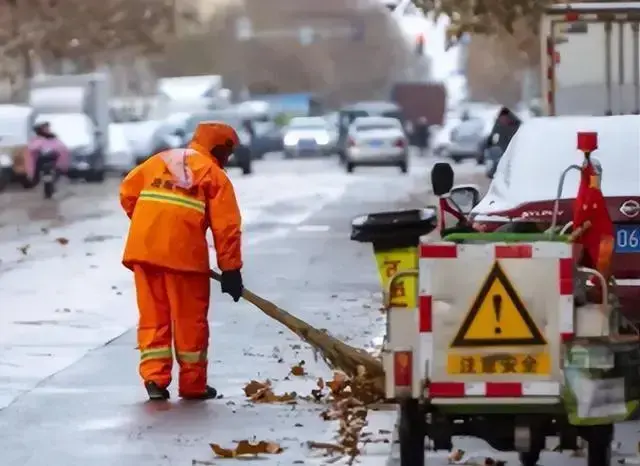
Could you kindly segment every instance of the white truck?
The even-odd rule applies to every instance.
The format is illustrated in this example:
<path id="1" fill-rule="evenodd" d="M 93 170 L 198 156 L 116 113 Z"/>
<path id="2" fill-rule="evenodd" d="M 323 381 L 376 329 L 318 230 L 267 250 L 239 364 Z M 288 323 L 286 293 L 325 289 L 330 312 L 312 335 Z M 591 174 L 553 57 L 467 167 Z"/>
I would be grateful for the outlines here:
<path id="1" fill-rule="evenodd" d="M 579 437 L 588 441 L 587 466 L 611 465 L 613 424 L 632 419 L 640 406 L 640 352 L 637 332 L 629 332 L 617 302 L 615 281 L 607 283 L 599 271 L 580 266 L 568 237 L 549 233 L 524 234 L 512 233 L 445 233 L 441 242 L 425 236 L 420 239 L 418 269 L 397 271 L 389 280 L 385 296 L 391 296 L 396 282 L 416 277 L 418 293 L 416 308 L 388 306 L 387 333 L 382 352 L 387 398 L 399 402 L 400 466 L 425 466 L 425 439 L 430 449 L 452 451 L 454 435 L 481 438 L 497 451 L 518 451 L 521 466 L 536 466 L 549 436 L 558 437 L 560 450 L 579 450 Z M 431 172 L 433 192 L 455 208 L 470 187 L 453 187 L 453 170 L 448 164 L 437 163 Z M 585 290 L 598 281 L 602 291 L 599 301 L 585 300 Z M 572 164 L 560 177 L 561 186 L 567 172 L 580 167 Z"/>
<path id="2" fill-rule="evenodd" d="M 640 114 L 640 48 L 639 44 L 640 2 L 585 2 L 556 4 L 549 6 L 542 18 L 540 27 L 541 47 L 541 76 L 544 115 L 587 115 Z"/>
<path id="3" fill-rule="evenodd" d="M 37 76 L 31 79 L 28 102 L 41 120 L 46 120 L 48 114 L 57 121 L 59 127 L 65 123 L 64 115 L 73 115 L 77 121 L 79 115 L 86 115 L 90 121 L 88 125 L 83 125 L 93 133 L 77 139 L 77 146 L 75 137 L 67 141 L 63 140 L 71 150 L 72 156 L 69 176 L 99 182 L 104 179 L 106 170 L 105 157 L 109 153 L 110 95 L 110 85 L 109 76 L 103 72 L 77 75 L 49 75 Z M 74 131 L 58 131 L 72 135 Z"/>

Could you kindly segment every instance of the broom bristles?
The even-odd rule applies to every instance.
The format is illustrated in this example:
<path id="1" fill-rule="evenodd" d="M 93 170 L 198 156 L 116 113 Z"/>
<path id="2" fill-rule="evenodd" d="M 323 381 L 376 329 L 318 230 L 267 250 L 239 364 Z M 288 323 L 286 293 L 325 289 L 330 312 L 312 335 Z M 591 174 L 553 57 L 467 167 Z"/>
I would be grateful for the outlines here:
<path id="1" fill-rule="evenodd" d="M 319 330 L 277 306 L 273 303 L 257 295 L 245 288 L 242 294 L 243 298 L 254 305 L 267 315 L 279 322 L 289 329 L 312 347 L 315 352 L 324 360 L 331 369 L 338 369 L 351 376 L 357 376 L 360 367 L 364 368 L 368 376 L 383 380 L 384 372 L 381 362 L 376 358 L 361 349 L 352 347 L 323 331 Z M 211 277 L 220 282 L 221 276 L 216 272 L 211 270 Z M 381 391 L 384 392 L 384 387 L 380 386 Z"/>

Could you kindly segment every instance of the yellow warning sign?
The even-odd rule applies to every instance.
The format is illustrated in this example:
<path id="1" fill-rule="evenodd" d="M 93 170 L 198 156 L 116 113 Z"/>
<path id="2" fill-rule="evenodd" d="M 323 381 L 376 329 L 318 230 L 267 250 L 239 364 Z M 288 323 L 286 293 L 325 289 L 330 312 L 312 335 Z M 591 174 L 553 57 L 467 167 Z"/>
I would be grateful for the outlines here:
<path id="1" fill-rule="evenodd" d="M 500 265 L 496 261 L 480 289 L 464 321 L 451 345 L 452 348 L 461 348 L 491 346 L 518 346 L 545 345 L 546 341 L 534 322 L 521 299 Z"/>

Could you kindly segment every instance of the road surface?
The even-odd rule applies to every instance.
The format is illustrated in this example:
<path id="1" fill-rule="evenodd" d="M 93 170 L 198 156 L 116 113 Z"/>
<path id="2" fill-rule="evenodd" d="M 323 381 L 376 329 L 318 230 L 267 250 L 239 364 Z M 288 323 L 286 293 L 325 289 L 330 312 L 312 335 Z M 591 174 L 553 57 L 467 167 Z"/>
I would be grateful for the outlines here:
<path id="1" fill-rule="evenodd" d="M 149 404 L 138 377 L 135 335 L 136 309 L 130 273 L 119 264 L 127 223 L 117 204 L 117 179 L 101 185 L 62 185 L 60 200 L 45 204 L 38 192 L 13 192 L 0 195 L 0 397 L 0 447 L 3 451 L 2 466 L 140 466 L 222 464 L 211 452 L 209 442 L 231 447 L 238 439 L 277 441 L 285 450 L 260 462 L 265 465 L 324 464 L 327 459 L 321 451 L 307 449 L 307 441 L 330 442 L 338 429 L 336 423 L 322 420 L 319 414 L 325 406 L 300 399 L 296 405 L 249 403 L 242 389 L 249 380 L 271 380 L 276 394 L 294 391 L 305 397 L 316 385 L 316 379 L 331 374 L 296 337 L 245 302 L 235 303 L 214 288 L 211 316 L 210 378 L 223 398 L 205 403 L 178 401 L 174 386 L 170 403 Z M 415 159 L 408 177 L 393 169 L 361 169 L 348 176 L 334 159 L 308 160 L 267 160 L 256 164 L 256 174 L 247 178 L 231 172 L 245 220 L 245 285 L 319 328 L 324 328 L 354 346 L 370 347 L 383 330 L 379 286 L 370 247 L 349 241 L 350 219 L 360 214 L 427 202 L 429 159 Z M 365 447 L 360 464 L 371 465 L 397 464 L 392 436 L 395 420 L 394 409 L 370 412 L 367 430 L 378 441 Z M 544 460 L 544 466 L 579 465 L 585 462 L 550 453 Z M 457 166 L 461 182 L 477 181 L 479 169 L 472 164 Z M 482 450 L 486 445 L 466 438 L 456 443 L 466 449 Z M 292 366 L 304 360 L 307 376 L 289 376 Z M 626 448 L 635 448 L 634 425 L 624 435 Z M 428 464 L 446 464 L 444 457 L 429 453 Z M 491 454 L 515 464 L 513 455 Z"/>

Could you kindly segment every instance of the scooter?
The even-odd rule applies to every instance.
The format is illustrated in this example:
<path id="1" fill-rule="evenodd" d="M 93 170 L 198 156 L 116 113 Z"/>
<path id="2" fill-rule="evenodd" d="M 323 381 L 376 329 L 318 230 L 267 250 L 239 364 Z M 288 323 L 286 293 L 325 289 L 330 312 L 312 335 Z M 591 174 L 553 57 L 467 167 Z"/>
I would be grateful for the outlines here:
<path id="1" fill-rule="evenodd" d="M 59 154 L 54 151 L 42 151 L 39 155 L 38 163 L 39 167 L 40 175 L 43 185 L 43 193 L 45 199 L 51 199 L 55 191 L 55 185 L 57 177 L 56 168 L 57 161 Z"/>

